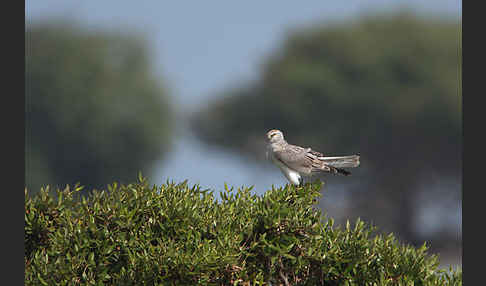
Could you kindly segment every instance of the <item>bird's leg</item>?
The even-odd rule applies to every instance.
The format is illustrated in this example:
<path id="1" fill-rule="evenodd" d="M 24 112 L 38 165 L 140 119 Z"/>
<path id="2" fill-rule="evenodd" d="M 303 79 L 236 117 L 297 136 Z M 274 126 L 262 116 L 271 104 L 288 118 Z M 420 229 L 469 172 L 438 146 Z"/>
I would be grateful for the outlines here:
<path id="1" fill-rule="evenodd" d="M 304 181 L 303 177 L 300 177 L 299 179 L 299 183 L 298 187 L 303 187 L 304 183 Z"/>

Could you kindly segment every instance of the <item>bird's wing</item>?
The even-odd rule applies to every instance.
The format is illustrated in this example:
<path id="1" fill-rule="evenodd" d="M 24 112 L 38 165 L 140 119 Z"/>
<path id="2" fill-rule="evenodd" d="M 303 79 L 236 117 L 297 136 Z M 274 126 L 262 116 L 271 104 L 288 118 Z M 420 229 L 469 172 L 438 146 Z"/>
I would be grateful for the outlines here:
<path id="1" fill-rule="evenodd" d="M 308 152 L 312 149 L 288 144 L 284 150 L 279 150 L 274 152 L 274 157 L 291 169 L 301 173 L 309 173 L 312 168 L 312 160 L 308 156 Z"/>
<path id="2" fill-rule="evenodd" d="M 343 167 L 355 167 L 359 165 L 359 156 L 354 155 L 352 156 L 327 157 L 325 157 L 322 153 L 312 150 L 311 150 L 306 154 L 312 162 L 312 167 L 311 172 L 328 172 L 336 174 L 348 175 L 352 174 L 348 171 L 341 168 Z"/>
<path id="3" fill-rule="evenodd" d="M 312 165 L 312 171 L 331 171 L 325 163 L 320 159 L 324 157 L 324 155 L 323 154 L 317 151 L 313 150 L 309 148 L 310 150 L 308 151 L 306 156 L 311 163 Z"/>
<path id="4" fill-rule="evenodd" d="M 335 174 L 350 175 L 351 173 L 341 168 L 342 167 L 351 167 L 351 162 L 355 168 L 356 157 L 352 156 L 332 157 L 324 157 L 324 154 L 321 153 L 310 148 L 306 150 L 305 158 L 306 164 L 310 165 L 310 172 L 327 172 Z M 359 155 L 357 158 L 359 166 Z"/>
<path id="5" fill-rule="evenodd" d="M 321 153 L 310 148 L 305 148 L 290 144 L 286 146 L 284 150 L 275 151 L 274 154 L 275 158 L 291 169 L 301 173 L 310 175 L 311 173 L 318 172 L 328 172 L 336 174 L 349 175 L 352 173 L 338 167 L 350 167 L 345 164 L 339 164 L 344 160 L 339 160 L 342 158 L 330 157 L 326 157 Z M 346 161 L 350 159 L 345 157 Z"/>

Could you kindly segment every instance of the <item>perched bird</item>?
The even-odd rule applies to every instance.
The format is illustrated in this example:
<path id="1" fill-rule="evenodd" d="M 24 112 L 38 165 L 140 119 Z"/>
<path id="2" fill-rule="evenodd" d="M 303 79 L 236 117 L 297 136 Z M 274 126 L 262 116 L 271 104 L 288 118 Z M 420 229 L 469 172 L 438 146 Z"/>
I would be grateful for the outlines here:
<path id="1" fill-rule="evenodd" d="M 330 157 L 325 157 L 322 153 L 315 151 L 310 148 L 305 148 L 287 143 L 284 138 L 283 133 L 279 130 L 273 129 L 267 132 L 267 157 L 270 157 L 273 163 L 278 166 L 287 179 L 294 185 L 302 186 L 304 176 L 308 177 L 318 173 L 325 172 L 344 175 L 350 175 L 351 173 L 341 168 L 347 168 L 356 167 L 360 164 L 358 155 Z"/>

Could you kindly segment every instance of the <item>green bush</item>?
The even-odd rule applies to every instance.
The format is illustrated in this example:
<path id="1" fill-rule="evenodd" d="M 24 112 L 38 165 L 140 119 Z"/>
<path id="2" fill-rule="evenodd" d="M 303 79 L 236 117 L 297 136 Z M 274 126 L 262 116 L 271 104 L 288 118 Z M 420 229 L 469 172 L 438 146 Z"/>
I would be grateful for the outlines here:
<path id="1" fill-rule="evenodd" d="M 25 190 L 25 285 L 32 285 L 285 285 L 462 285 L 462 270 L 438 270 L 438 256 L 428 256 L 426 244 L 419 248 L 401 244 L 391 234 L 386 236 L 374 235 L 374 228 L 359 220 L 352 227 L 349 223 L 343 228 L 333 226 L 333 220 L 329 219 L 313 206 L 320 195 L 321 183 L 317 182 L 300 187 L 288 186 L 270 189 L 262 196 L 254 195 L 250 188 L 240 188 L 236 191 L 227 187 L 216 197 L 213 191 L 203 190 L 197 185 L 191 187 L 185 182 L 178 184 L 170 182 L 160 186 L 149 186 L 145 178 L 139 176 L 138 182 L 126 185 L 115 183 L 108 185 L 106 190 L 94 190 L 86 197 L 80 195 L 81 186 L 77 185 L 56 191 L 56 195 L 46 187 L 32 196 Z"/>

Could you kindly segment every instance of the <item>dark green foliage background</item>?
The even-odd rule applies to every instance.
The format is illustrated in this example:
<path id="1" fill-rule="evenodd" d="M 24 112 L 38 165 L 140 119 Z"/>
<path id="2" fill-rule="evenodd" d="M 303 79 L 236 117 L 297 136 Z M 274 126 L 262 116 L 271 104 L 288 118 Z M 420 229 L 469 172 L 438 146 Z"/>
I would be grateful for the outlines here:
<path id="1" fill-rule="evenodd" d="M 26 186 L 37 191 L 42 185 L 55 184 L 62 186 L 81 181 L 89 187 L 99 187 L 116 180 L 131 181 L 139 170 L 149 173 L 156 160 L 161 159 L 170 147 L 172 134 L 170 126 L 172 117 L 171 104 L 159 78 L 155 76 L 146 40 L 136 34 L 83 29 L 66 22 L 38 22 L 27 25 L 25 33 L 25 58 L 26 174 Z"/>
<path id="2" fill-rule="evenodd" d="M 299 188 L 292 186 L 271 189 L 261 196 L 252 194 L 251 188 L 227 189 L 216 198 L 213 192 L 183 182 L 179 184 L 169 182 L 160 186 L 150 186 L 140 174 L 138 182 L 126 185 L 113 183 L 105 190 L 93 190 L 88 197 L 79 196 L 80 187 L 76 186 L 55 192 L 46 189 L 33 195 L 25 193 L 25 285 L 249 285 L 277 285 L 286 281 L 292 285 L 413 285 L 462 285 L 462 271 L 439 270 L 437 257 L 428 255 L 426 245 L 416 248 L 398 243 L 392 234 L 375 236 L 373 228 L 358 220 L 354 226 L 348 224 L 342 229 L 333 226 L 333 220 L 327 218 L 314 208 L 322 184 L 318 182 Z"/>

